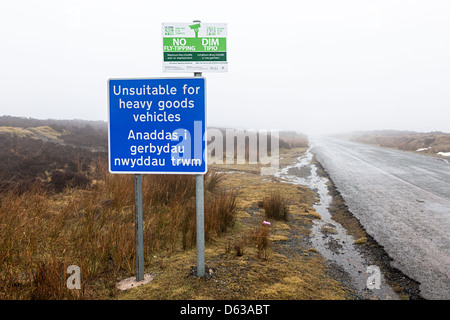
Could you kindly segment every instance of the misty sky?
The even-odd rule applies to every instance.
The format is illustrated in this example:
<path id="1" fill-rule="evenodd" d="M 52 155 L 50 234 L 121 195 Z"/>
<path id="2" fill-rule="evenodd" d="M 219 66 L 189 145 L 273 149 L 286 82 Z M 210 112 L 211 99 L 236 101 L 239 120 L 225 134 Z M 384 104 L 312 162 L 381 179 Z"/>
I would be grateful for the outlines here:
<path id="1" fill-rule="evenodd" d="M 22 1 L 2 1 L 0 5 L 0 114 L 35 118 L 107 120 L 107 79 L 113 78 L 171 77 L 193 76 L 188 73 L 162 73 L 161 22 L 190 22 L 197 19 L 207 23 L 228 23 L 228 73 L 203 73 L 207 81 L 208 125 L 273 129 L 290 129 L 308 133 L 327 133 L 360 130 L 388 129 L 450 132 L 450 1 L 408 1 L 357 1 L 174 1 L 101 1 L 26 0 Z"/>

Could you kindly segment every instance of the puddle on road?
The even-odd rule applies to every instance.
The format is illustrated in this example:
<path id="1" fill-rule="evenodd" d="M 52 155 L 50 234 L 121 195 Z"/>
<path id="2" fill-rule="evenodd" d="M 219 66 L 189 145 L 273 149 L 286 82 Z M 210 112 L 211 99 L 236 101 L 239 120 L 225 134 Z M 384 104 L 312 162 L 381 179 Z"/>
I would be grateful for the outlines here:
<path id="1" fill-rule="evenodd" d="M 321 215 L 322 219 L 315 219 L 310 237 L 311 245 L 326 259 L 332 264 L 345 272 L 351 279 L 354 290 L 360 299 L 370 299 L 375 297 L 381 300 L 397 300 L 398 297 L 388 284 L 384 281 L 384 277 L 380 273 L 381 281 L 380 289 L 369 289 L 367 286 L 367 280 L 373 273 L 367 273 L 369 265 L 358 251 L 354 244 L 355 239 L 337 222 L 331 219 L 331 215 L 328 209 L 332 202 L 332 198 L 328 191 L 327 183 L 329 182 L 328 178 L 322 177 L 318 175 L 316 165 L 312 163 L 313 156 L 309 149 L 301 156 L 296 161 L 294 165 L 281 169 L 277 177 L 294 184 L 304 185 L 317 193 L 319 200 L 314 206 L 314 210 Z"/>

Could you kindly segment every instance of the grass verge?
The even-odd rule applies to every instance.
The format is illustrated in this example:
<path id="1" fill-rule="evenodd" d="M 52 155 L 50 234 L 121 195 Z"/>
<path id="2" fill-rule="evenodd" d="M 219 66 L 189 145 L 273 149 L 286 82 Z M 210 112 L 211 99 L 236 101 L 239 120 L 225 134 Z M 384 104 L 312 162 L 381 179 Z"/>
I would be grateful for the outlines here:
<path id="1" fill-rule="evenodd" d="M 338 282 L 329 275 L 327 264 L 319 254 L 305 242 L 299 241 L 308 237 L 313 220 L 321 217 L 311 208 L 317 196 L 307 188 L 282 182 L 271 176 L 260 176 L 258 166 L 248 165 L 214 165 L 211 169 L 223 174 L 219 190 L 237 192 L 234 225 L 227 232 L 209 241 L 206 246 L 206 275 L 203 279 L 196 276 L 196 252 L 195 248 L 169 255 L 162 253 L 153 256 L 152 261 L 146 271 L 154 276 L 153 281 L 146 285 L 118 294 L 117 299 L 210 300 L 238 300 L 242 299 L 259 300 L 304 300 L 341 300 L 350 298 L 350 293 Z M 275 194 L 281 195 L 285 206 L 289 212 L 288 218 L 280 220 L 266 215 L 266 211 L 260 204 Z M 282 165 L 287 165 L 305 149 L 284 150 Z"/>

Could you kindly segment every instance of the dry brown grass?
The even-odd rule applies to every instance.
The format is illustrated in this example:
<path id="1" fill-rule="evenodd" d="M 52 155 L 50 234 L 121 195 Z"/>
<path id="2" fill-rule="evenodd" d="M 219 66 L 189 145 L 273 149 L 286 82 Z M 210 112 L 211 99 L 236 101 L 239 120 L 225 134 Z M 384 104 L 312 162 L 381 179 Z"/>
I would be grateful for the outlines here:
<path id="1" fill-rule="evenodd" d="M 256 243 L 257 251 L 258 249 L 258 257 L 259 257 L 263 259 L 268 259 L 270 253 L 269 249 L 270 245 L 269 237 L 270 229 L 269 225 L 265 223 L 263 223 L 263 224 L 255 228 L 254 235 L 253 233 L 253 238 Z"/>
<path id="2" fill-rule="evenodd" d="M 0 299 L 94 299 L 116 294 L 115 283 L 120 276 L 133 274 L 135 270 L 134 207 L 134 181 L 132 175 L 114 175 L 109 173 L 104 163 L 95 163 L 98 178 L 89 190 L 77 188 L 67 190 L 55 196 L 36 186 L 20 193 L 13 189 L 0 195 Z M 146 175 L 143 179 L 144 254 L 147 266 L 154 255 L 160 252 L 168 253 L 192 247 L 195 243 L 190 239 L 195 239 L 195 183 L 193 175 Z M 205 227 L 208 240 L 220 234 L 233 225 L 236 192 L 216 191 L 221 175 L 209 172 L 204 179 L 208 201 L 205 210 Z M 75 265 L 81 267 L 82 290 L 68 290 L 64 281 L 67 277 L 64 266 Z"/>
<path id="3" fill-rule="evenodd" d="M 136 299 L 169 300 L 182 299 L 186 300 L 211 299 L 224 300 L 295 299 L 299 300 L 306 299 L 328 300 L 335 299 L 347 299 L 349 295 L 339 282 L 331 278 L 327 271 L 326 263 L 316 250 L 309 245 L 302 247 L 296 240 L 308 236 L 311 216 L 314 212 L 312 206 L 316 197 L 313 192 L 303 187 L 281 182 L 273 177 L 261 176 L 254 166 L 217 165 L 212 168 L 227 172 L 222 178 L 219 189 L 232 191 L 237 189 L 235 224 L 227 232 L 207 243 L 205 252 L 207 277 L 203 278 L 195 277 L 196 254 L 194 248 L 168 256 L 157 256 L 147 271 L 155 275 L 152 283 L 119 294 L 118 299 Z M 289 220 L 267 219 L 263 209 L 258 204 L 266 197 L 278 191 L 289 200 Z M 298 151 L 289 150 L 291 160 L 298 156 Z M 267 220 L 271 222 L 270 226 L 262 223 Z M 289 162 L 288 157 L 285 153 L 284 161 Z"/>
<path id="4" fill-rule="evenodd" d="M 119 280 L 135 275 L 134 210 L 134 181 L 131 175 L 110 175 L 104 163 L 93 164 L 92 171 L 96 173 L 95 181 L 89 190 L 77 188 L 67 189 L 61 194 L 50 194 L 36 187 L 19 194 L 12 190 L 0 196 L 0 299 L 103 299 L 107 298 L 142 299 L 344 299 L 346 295 L 339 283 L 328 277 L 324 270 L 324 263 L 317 254 L 294 256 L 280 254 L 274 249 L 278 242 L 308 234 L 307 214 L 311 213 L 315 195 L 306 188 L 282 183 L 260 175 L 252 167 L 248 173 L 220 174 L 209 172 L 205 178 L 205 208 L 206 264 L 209 277 L 204 279 L 192 276 L 190 271 L 195 265 L 195 185 L 193 176 L 181 176 L 145 175 L 143 181 L 144 215 L 144 245 L 145 271 L 156 275 L 150 285 L 119 293 L 115 286 Z M 289 199 L 290 221 L 272 219 L 270 227 L 263 225 L 264 211 L 257 206 L 260 201 L 281 188 L 282 195 Z M 68 290 L 66 286 L 66 267 L 74 264 L 81 268 L 81 290 Z M 291 221 L 301 221 L 294 229 Z M 294 248 L 295 252 L 307 249 Z"/>
<path id="5" fill-rule="evenodd" d="M 270 193 L 272 194 L 264 198 L 261 205 L 265 212 L 267 218 L 271 219 L 282 220 L 288 220 L 288 216 L 289 212 L 288 207 L 288 202 L 286 198 L 278 191 Z"/>

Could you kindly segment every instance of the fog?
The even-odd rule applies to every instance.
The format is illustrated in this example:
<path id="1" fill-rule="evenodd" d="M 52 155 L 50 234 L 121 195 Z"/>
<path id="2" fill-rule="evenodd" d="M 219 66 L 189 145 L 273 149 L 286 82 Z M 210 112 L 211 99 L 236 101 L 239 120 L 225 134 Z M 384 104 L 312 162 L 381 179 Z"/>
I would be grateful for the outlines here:
<path id="1" fill-rule="evenodd" d="M 107 79 L 112 78 L 126 78 L 192 76 L 192 74 L 162 73 L 162 22 L 188 22 L 195 21 L 228 23 L 228 73 L 202 73 L 207 81 L 208 125 L 291 130 L 307 133 L 324 133 L 384 129 L 450 132 L 450 1 L 436 1 L 217 1 L 65 1 L 57 0 L 25 1 L 3 1 L 0 5 L 0 71 L 0 114 L 35 118 L 107 120 Z"/>

